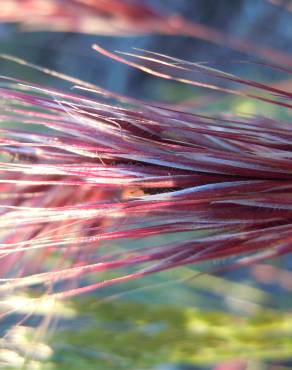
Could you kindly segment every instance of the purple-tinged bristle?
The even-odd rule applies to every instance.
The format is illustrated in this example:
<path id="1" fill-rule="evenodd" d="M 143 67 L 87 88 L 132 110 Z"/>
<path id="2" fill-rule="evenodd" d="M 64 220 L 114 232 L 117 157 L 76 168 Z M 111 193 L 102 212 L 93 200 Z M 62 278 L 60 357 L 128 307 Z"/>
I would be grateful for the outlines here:
<path id="1" fill-rule="evenodd" d="M 193 114 L 156 102 L 147 102 L 112 93 L 87 83 L 46 69 L 46 73 L 66 80 L 81 87 L 69 93 L 18 80 L 6 79 L 0 90 L 2 101 L 0 149 L 1 153 L 0 172 L 1 291 L 39 284 L 45 289 L 49 282 L 53 285 L 51 296 L 62 297 L 74 295 L 188 264 L 195 264 L 232 259 L 224 268 L 243 266 L 256 261 L 290 252 L 292 215 L 292 169 L 291 160 L 292 136 L 289 122 L 268 117 L 227 115 Z M 147 53 L 158 70 L 138 64 L 96 46 L 95 49 L 105 55 L 154 75 L 194 85 L 191 73 L 193 68 L 203 77 L 207 74 L 236 82 L 248 88 L 248 92 L 208 84 L 204 87 L 273 105 L 284 111 L 290 110 L 291 92 L 180 60 L 184 73 L 190 73 L 190 78 L 180 78 L 176 59 L 158 54 Z M 108 273 L 102 281 L 92 284 L 86 277 L 93 274 L 98 281 L 100 271 Z M 89 90 L 95 97 L 88 99 L 75 91 Z M 143 247 L 136 248 L 134 241 L 143 241 Z M 3 56 L 12 61 L 27 64 L 16 58 Z M 164 238 L 158 242 L 151 238 L 158 235 Z M 173 241 L 179 234 L 183 240 Z M 31 68 L 43 69 L 28 63 Z M 75 289 L 67 282 L 74 281 Z M 110 242 L 105 249 L 103 241 Z M 130 55 L 143 60 L 142 56 Z"/>

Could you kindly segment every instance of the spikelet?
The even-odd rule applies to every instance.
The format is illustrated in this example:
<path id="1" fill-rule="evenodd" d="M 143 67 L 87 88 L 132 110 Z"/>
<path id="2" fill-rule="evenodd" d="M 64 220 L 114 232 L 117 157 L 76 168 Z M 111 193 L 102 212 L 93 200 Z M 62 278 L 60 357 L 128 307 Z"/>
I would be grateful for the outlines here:
<path id="1" fill-rule="evenodd" d="M 75 85 L 75 92 L 64 92 L 14 79 L 2 78 L 1 91 L 1 193 L 1 292 L 8 292 L 37 284 L 45 290 L 50 285 L 50 295 L 54 297 L 67 297 L 183 265 L 222 260 L 233 261 L 223 268 L 233 268 L 290 252 L 292 204 L 291 130 L 288 122 L 265 117 L 217 116 L 190 113 L 157 103 L 150 103 L 112 93 L 87 83 L 47 70 L 43 71 L 71 82 Z M 285 112 L 291 109 L 291 93 L 283 89 L 239 77 L 205 66 L 150 52 L 125 54 L 130 58 L 141 59 L 149 64 L 143 66 L 123 56 L 111 53 L 95 44 L 94 49 L 106 56 L 156 76 L 277 106 Z M 127 240 L 129 249 L 104 249 L 102 241 L 113 241 L 117 244 Z M 246 88 L 242 89 L 222 87 L 218 81 L 227 79 Z M 196 78 L 198 74 L 216 78 L 216 84 L 198 82 Z M 165 242 L 153 245 L 150 236 L 165 235 Z M 9 56 L 2 57 L 37 69 L 41 68 Z M 131 240 L 146 240 L 142 248 L 131 247 Z M 172 235 L 188 235 L 182 241 L 172 242 Z M 76 93 L 84 91 L 92 94 L 92 99 Z M 96 282 L 92 283 L 92 276 L 96 276 Z"/>

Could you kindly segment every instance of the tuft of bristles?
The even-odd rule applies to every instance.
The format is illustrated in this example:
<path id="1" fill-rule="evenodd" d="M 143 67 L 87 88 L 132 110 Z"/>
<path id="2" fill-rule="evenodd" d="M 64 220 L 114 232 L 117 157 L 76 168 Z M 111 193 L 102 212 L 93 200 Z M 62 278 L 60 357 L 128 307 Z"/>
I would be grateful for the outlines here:
<path id="1" fill-rule="evenodd" d="M 30 286 L 51 287 L 48 294 L 57 297 L 65 297 L 93 290 L 183 265 L 222 260 L 230 262 L 222 268 L 232 268 L 292 252 L 292 133 L 290 123 L 279 119 L 226 115 L 216 116 L 190 113 L 157 103 L 151 103 L 111 93 L 89 84 L 51 71 L 44 71 L 72 82 L 76 90 L 70 93 L 14 79 L 1 77 L 1 99 L 0 226 L 1 280 L 0 291 L 4 293 Z M 126 54 L 132 58 L 148 61 L 146 66 L 109 52 L 96 45 L 94 49 L 105 55 L 159 77 L 276 105 L 285 111 L 291 109 L 291 92 L 261 83 L 237 77 L 203 65 L 149 52 Z M 203 83 L 195 79 L 198 74 L 243 85 L 245 90 L 223 87 L 217 84 Z M 127 242 L 129 247 L 111 251 L 110 243 L 105 250 L 102 241 L 111 241 L 116 244 Z M 142 247 L 131 247 L 131 241 L 145 239 Z M 166 240 L 154 243 L 150 237 L 163 234 Z M 171 238 L 179 233 L 185 238 L 174 243 Z M 90 93 L 92 98 L 79 95 L 76 91 Z M 100 272 L 110 273 L 101 281 Z M 95 276 L 96 282 L 88 281 L 87 276 Z M 7 56 L 1 56 L 22 63 L 26 62 Z"/>

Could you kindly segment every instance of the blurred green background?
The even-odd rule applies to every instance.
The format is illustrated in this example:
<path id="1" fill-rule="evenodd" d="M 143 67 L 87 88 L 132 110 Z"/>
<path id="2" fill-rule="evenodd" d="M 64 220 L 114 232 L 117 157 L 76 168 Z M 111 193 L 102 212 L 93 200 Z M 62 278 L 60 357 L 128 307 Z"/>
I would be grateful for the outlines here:
<path id="1" fill-rule="evenodd" d="M 213 270 L 217 265 L 179 268 L 140 280 L 104 289 L 88 296 L 82 296 L 61 302 L 34 303 L 33 298 L 38 292 L 33 290 L 10 298 L 11 310 L 18 310 L 0 323 L 1 332 L 0 369 L 57 370 L 74 369 L 127 370 L 193 370 L 206 369 L 229 370 L 283 370 L 292 368 L 292 261 L 290 256 L 282 259 L 223 274 L 198 273 Z M 287 74 L 246 62 L 253 61 L 252 57 L 188 37 L 175 37 L 154 35 L 137 37 L 107 37 L 49 32 L 21 33 L 17 25 L 0 25 L 0 52 L 24 58 L 34 63 L 60 71 L 118 92 L 146 99 L 157 99 L 182 106 L 192 111 L 216 114 L 229 113 L 248 115 L 265 115 L 282 119 L 292 118 L 282 109 L 244 99 L 209 93 L 205 91 L 155 79 L 97 55 L 91 49 L 92 43 L 98 43 L 112 50 L 129 50 L 132 46 L 153 50 L 196 61 L 208 61 L 214 66 L 245 77 L 269 83 L 289 83 Z M 291 47 L 291 14 L 282 8 L 274 7 L 265 0 L 241 1 L 161 1 L 153 2 L 160 8 L 179 12 L 190 19 L 202 22 L 238 36 L 252 39 L 256 42 L 284 50 Z M 1 74 L 41 83 L 60 88 L 70 89 L 71 85 L 11 62 L 1 61 Z M 126 248 L 126 243 L 118 245 L 118 249 Z M 103 276 L 91 276 L 92 281 Z"/>

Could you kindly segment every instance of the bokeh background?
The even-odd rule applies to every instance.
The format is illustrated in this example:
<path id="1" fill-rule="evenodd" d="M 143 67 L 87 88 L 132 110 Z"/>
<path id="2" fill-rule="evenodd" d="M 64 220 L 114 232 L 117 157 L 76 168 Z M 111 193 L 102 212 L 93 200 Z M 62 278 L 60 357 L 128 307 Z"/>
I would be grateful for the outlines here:
<path id="1" fill-rule="evenodd" d="M 0 368 L 59 370 L 67 369 L 136 370 L 192 370 L 205 369 L 228 370 L 283 370 L 292 368 L 292 257 L 285 258 L 244 269 L 219 274 L 211 273 L 218 265 L 184 267 L 120 286 L 110 288 L 60 303 L 47 303 L 34 307 L 27 306 L 25 297 L 12 297 L 12 308 L 20 308 L 17 312 L 4 319 L 0 325 L 1 338 Z M 198 62 L 209 62 L 212 66 L 249 78 L 291 88 L 289 74 L 252 63 L 259 60 L 255 55 L 249 55 L 193 37 L 153 34 L 134 36 L 105 36 L 67 32 L 24 32 L 18 23 L 2 23 L 0 27 L 0 51 L 67 74 L 119 93 L 143 99 L 158 100 L 182 106 L 191 111 L 212 113 L 263 114 L 289 119 L 281 110 L 242 99 L 210 94 L 203 90 L 187 87 L 150 77 L 129 67 L 110 60 L 94 52 L 91 47 L 94 42 L 110 50 L 130 51 L 132 47 L 151 50 Z M 160 0 L 144 1 L 164 14 L 178 14 L 193 22 L 198 22 L 259 45 L 291 53 L 292 29 L 291 1 L 246 0 Z M 1 75 L 15 77 L 69 90 L 73 85 L 17 64 L 0 60 Z M 38 327 L 49 316 L 50 325 Z M 128 248 L 126 243 L 119 243 L 117 250 Z M 152 237 L 151 242 L 160 241 Z M 136 245 L 142 246 L 138 239 Z"/>

